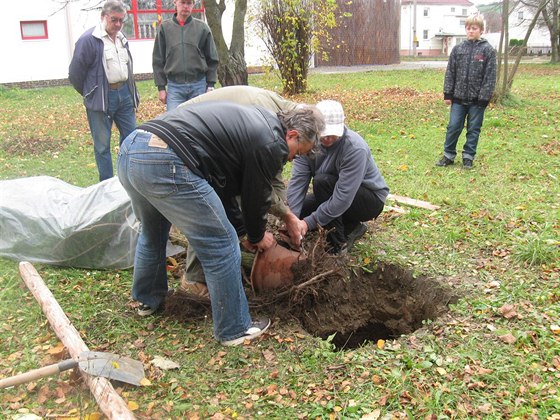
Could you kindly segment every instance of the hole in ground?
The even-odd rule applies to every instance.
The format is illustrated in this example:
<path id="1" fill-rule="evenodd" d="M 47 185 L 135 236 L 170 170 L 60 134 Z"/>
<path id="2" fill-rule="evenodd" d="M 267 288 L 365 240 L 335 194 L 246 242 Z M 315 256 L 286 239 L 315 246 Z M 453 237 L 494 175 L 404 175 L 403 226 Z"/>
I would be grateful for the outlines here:
<path id="1" fill-rule="evenodd" d="M 457 302 L 460 296 L 442 281 L 422 275 L 417 276 L 406 268 L 395 265 L 379 263 L 376 267 L 369 267 L 369 272 L 355 268 L 348 268 L 346 259 L 336 259 L 321 259 L 321 270 L 310 273 L 310 268 L 313 264 L 309 259 L 293 268 L 296 286 L 300 286 L 311 278 L 336 267 L 332 274 L 322 277 L 321 281 L 305 287 L 291 289 L 289 293 L 287 289 L 272 290 L 256 295 L 250 288 L 246 289 L 252 314 L 259 312 L 285 321 L 297 319 L 305 331 L 314 336 L 324 339 L 331 337 L 336 349 L 345 350 L 359 347 L 369 342 L 375 343 L 380 339 L 392 339 L 412 333 L 424 325 L 425 321 L 434 320 L 448 311 L 448 304 Z M 167 316 L 190 321 L 210 314 L 210 306 L 208 301 L 176 292 L 166 303 L 165 312 Z"/>
<path id="2" fill-rule="evenodd" d="M 314 288 L 295 298 L 290 306 L 290 315 L 296 317 L 308 333 L 324 339 L 334 335 L 332 342 L 338 350 L 356 348 L 370 341 L 375 343 L 380 339 L 384 340 L 397 338 L 402 335 L 409 334 L 422 327 L 424 321 L 433 320 L 448 311 L 448 305 L 457 301 L 458 297 L 446 286 L 434 279 L 424 276 L 415 276 L 409 269 L 389 264 L 380 264 L 369 273 L 359 270 L 345 270 L 345 276 L 331 276 Z"/>

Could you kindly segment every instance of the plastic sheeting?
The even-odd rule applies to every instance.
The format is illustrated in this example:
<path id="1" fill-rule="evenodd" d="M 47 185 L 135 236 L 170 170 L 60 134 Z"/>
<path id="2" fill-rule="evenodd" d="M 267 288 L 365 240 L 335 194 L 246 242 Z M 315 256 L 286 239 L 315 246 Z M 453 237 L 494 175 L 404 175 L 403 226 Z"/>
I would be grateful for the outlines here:
<path id="1" fill-rule="evenodd" d="M 116 177 L 104 181 L 86 188 L 77 187 L 53 177 L 41 176 L 4 181 L 0 181 L 0 256 L 12 259 L 63 266 L 97 269 L 121 269 L 133 266 L 135 250 L 139 232 L 139 224 L 134 215 L 129 197 Z M 168 255 L 179 252 L 177 247 L 168 246 Z"/>

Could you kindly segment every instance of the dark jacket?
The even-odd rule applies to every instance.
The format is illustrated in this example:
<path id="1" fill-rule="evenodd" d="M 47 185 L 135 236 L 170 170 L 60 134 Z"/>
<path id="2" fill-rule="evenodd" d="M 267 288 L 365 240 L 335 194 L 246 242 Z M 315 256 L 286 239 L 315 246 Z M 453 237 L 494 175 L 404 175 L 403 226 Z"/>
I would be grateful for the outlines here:
<path id="1" fill-rule="evenodd" d="M 496 53 L 493 47 L 484 39 L 480 39 L 475 41 L 465 41 L 454 47 L 449 58 L 444 84 L 444 99 L 452 100 L 455 102 L 474 102 L 483 106 L 487 106 L 492 97 L 496 82 Z"/>
<path id="2" fill-rule="evenodd" d="M 192 171 L 195 164 L 209 181 L 220 197 L 230 221 L 240 236 L 246 233 L 251 243 L 258 243 L 263 237 L 266 229 L 267 215 L 271 202 L 272 181 L 287 161 L 289 149 L 285 139 L 286 133 L 277 116 L 271 112 L 261 107 L 251 107 L 225 102 L 204 102 L 178 108 L 163 114 L 155 119 L 143 124 L 139 128 L 157 134 L 172 148 Z M 234 197 L 241 196 L 241 211 Z M 176 138 L 169 129 L 176 131 Z"/>
<path id="3" fill-rule="evenodd" d="M 75 90 L 83 96 L 84 105 L 88 110 L 107 112 L 108 108 L 108 94 L 109 88 L 108 81 L 103 64 L 104 56 L 104 45 L 103 41 L 99 36 L 99 32 L 98 27 L 93 27 L 88 30 L 76 41 L 74 53 L 69 68 L 69 79 Z M 128 41 L 123 37 L 123 42 L 128 54 L 128 78 L 127 83 L 133 99 L 135 110 L 138 106 L 139 102 L 139 96 L 134 79 L 132 57 L 129 50 Z"/>
<path id="4" fill-rule="evenodd" d="M 182 27 L 178 22 L 175 14 L 174 18 L 164 21 L 160 26 L 154 44 L 152 62 L 155 84 L 159 90 L 163 90 L 167 84 L 168 78 L 176 83 L 192 83 L 205 78 L 208 85 L 213 87 L 217 80 L 217 69 L 219 61 L 217 52 L 212 34 L 208 25 L 204 22 L 190 16 Z"/>

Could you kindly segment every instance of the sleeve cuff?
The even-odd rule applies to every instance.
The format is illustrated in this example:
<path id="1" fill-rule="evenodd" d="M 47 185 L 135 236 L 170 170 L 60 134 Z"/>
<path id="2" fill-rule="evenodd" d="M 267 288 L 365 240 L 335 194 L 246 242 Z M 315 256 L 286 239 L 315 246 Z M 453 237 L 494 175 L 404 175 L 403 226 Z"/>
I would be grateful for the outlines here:
<path id="1" fill-rule="evenodd" d="M 313 215 L 309 215 L 311 216 L 308 216 L 303 219 L 306 223 L 308 225 L 308 229 L 310 230 L 314 230 L 317 229 L 317 223 L 314 216 Z"/>

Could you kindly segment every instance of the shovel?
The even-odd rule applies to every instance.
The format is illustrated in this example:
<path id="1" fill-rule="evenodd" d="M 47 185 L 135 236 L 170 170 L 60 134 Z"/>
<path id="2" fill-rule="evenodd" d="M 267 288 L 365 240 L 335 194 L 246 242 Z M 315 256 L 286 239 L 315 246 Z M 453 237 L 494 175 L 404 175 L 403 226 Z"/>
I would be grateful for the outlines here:
<path id="1" fill-rule="evenodd" d="M 69 359 L 21 374 L 0 380 L 0 389 L 9 387 L 25 383 L 77 367 L 82 371 L 90 375 L 111 379 L 138 386 L 141 385 L 141 381 L 144 377 L 144 371 L 142 363 L 136 360 L 110 353 L 87 351 L 83 351 L 77 359 Z"/>

